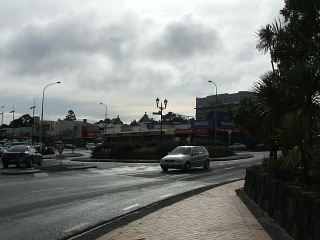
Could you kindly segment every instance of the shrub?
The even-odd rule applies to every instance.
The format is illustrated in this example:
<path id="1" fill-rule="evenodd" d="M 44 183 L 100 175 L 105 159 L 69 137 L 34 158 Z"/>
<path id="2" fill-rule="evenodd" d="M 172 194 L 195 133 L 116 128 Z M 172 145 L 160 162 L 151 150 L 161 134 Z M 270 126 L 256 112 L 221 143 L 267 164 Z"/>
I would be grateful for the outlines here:
<path id="1" fill-rule="evenodd" d="M 165 141 L 167 142 L 161 142 L 158 146 L 158 152 L 160 156 L 160 157 L 164 157 L 165 156 L 176 147 L 179 145 L 175 142 L 169 141 Z"/>
<path id="2" fill-rule="evenodd" d="M 92 154 L 92 158 L 105 158 L 109 157 L 109 154 L 111 150 L 114 146 L 110 144 L 103 144 L 105 143 L 98 145 L 93 149 Z"/>
<path id="3" fill-rule="evenodd" d="M 206 148 L 208 151 L 211 158 L 220 157 L 230 156 L 234 155 L 234 154 L 233 150 L 225 146 L 216 146 L 208 145 L 210 146 L 206 146 Z"/>
<path id="4" fill-rule="evenodd" d="M 262 166 L 264 171 L 269 173 L 274 177 L 278 179 L 285 180 L 293 180 L 293 176 L 299 174 L 293 169 L 283 167 L 284 157 L 281 157 L 277 159 L 271 158 L 265 158 Z"/>
<path id="5" fill-rule="evenodd" d="M 156 147 L 142 147 L 142 148 L 134 150 L 131 154 L 131 158 L 138 159 L 160 159 L 160 156 L 158 152 L 158 148 Z"/>
<path id="6" fill-rule="evenodd" d="M 227 146 L 224 142 L 217 140 L 218 141 L 213 140 L 209 141 L 211 140 L 205 140 L 207 141 L 203 141 L 195 143 L 195 145 L 200 146 Z"/>
<path id="7" fill-rule="evenodd" d="M 129 143 L 122 143 L 118 145 L 117 145 L 111 149 L 110 154 L 109 152 L 110 157 L 124 158 L 129 156 L 135 149 L 135 145 L 133 143 L 127 142 Z"/>

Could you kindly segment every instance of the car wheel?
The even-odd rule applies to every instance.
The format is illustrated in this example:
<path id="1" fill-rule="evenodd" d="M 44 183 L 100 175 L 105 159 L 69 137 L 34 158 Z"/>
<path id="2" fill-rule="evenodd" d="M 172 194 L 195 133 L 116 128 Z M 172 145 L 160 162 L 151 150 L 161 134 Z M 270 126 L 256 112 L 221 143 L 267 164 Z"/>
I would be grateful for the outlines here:
<path id="1" fill-rule="evenodd" d="M 163 172 L 167 172 L 168 171 L 168 167 L 164 166 L 161 166 L 161 167 L 163 171 Z"/>
<path id="2" fill-rule="evenodd" d="M 27 167 L 30 168 L 33 166 L 32 159 L 30 158 L 28 159 L 27 160 Z"/>
<path id="3" fill-rule="evenodd" d="M 189 171 L 191 167 L 190 162 L 186 162 L 184 167 L 184 171 Z"/>
<path id="4" fill-rule="evenodd" d="M 210 161 L 208 160 L 206 160 L 203 166 L 204 169 L 207 170 L 209 169 L 210 165 Z"/>

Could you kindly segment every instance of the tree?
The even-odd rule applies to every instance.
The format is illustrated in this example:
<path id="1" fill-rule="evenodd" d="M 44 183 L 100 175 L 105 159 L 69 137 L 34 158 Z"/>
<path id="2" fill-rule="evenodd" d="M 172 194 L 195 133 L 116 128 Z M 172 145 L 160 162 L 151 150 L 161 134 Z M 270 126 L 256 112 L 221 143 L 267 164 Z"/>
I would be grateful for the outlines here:
<path id="1" fill-rule="evenodd" d="M 172 112 L 168 112 L 165 116 L 164 114 L 162 118 L 163 120 L 163 122 L 170 123 L 188 123 L 189 121 L 189 120 L 185 118 L 185 116 L 177 114 Z"/>
<path id="2" fill-rule="evenodd" d="M 64 120 L 71 121 L 76 121 L 76 116 L 73 110 L 69 110 L 67 115 L 66 116 Z"/>
<path id="3" fill-rule="evenodd" d="M 276 44 L 280 41 L 282 34 L 283 33 L 280 20 L 279 21 L 272 24 L 268 24 L 264 27 L 259 30 L 257 35 L 258 35 L 259 40 L 257 45 L 256 46 L 257 49 L 261 52 L 265 54 L 269 51 L 271 59 L 271 64 L 273 72 L 275 73 L 274 60 L 275 62 L 274 54 L 275 56 L 275 48 Z"/>
<path id="4" fill-rule="evenodd" d="M 283 24 L 278 23 L 272 25 L 268 25 L 258 32 L 259 41 L 256 48 L 264 53 L 270 51 L 272 61 L 278 65 L 276 70 L 272 64 L 273 71 L 263 75 L 259 81 L 255 83 L 255 88 L 258 98 L 258 114 L 261 119 L 262 127 L 270 138 L 279 141 L 287 153 L 286 156 L 284 167 L 293 166 L 298 166 L 303 169 L 304 179 L 308 182 L 309 176 L 312 172 L 310 168 L 313 160 L 313 133 L 315 132 L 317 122 L 320 117 L 320 16 L 320 1 L 316 0 L 301 1 L 293 0 L 285 0 L 285 6 L 281 11 L 284 20 Z"/>
<path id="5" fill-rule="evenodd" d="M 251 98 L 244 97 L 246 98 L 241 99 L 239 107 L 233 111 L 233 121 L 238 125 L 242 127 L 247 134 L 249 136 L 253 138 L 259 138 L 261 133 L 260 132 L 260 122 L 257 113 L 258 104 Z"/>
<path id="6" fill-rule="evenodd" d="M 21 117 L 14 120 L 10 122 L 9 126 L 12 127 L 16 128 L 21 127 L 27 127 L 32 126 L 33 122 L 33 118 L 28 114 L 24 114 L 26 115 L 22 115 Z"/>

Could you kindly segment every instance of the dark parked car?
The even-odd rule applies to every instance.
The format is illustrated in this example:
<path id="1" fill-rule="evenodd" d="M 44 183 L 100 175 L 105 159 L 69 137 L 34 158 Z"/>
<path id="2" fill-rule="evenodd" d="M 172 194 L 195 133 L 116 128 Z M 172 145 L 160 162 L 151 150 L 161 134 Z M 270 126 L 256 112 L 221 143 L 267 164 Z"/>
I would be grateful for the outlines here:
<path id="1" fill-rule="evenodd" d="M 37 164 L 39 166 L 43 165 L 42 164 L 42 155 L 36 151 L 34 147 L 25 145 L 17 145 L 9 148 L 7 152 L 4 152 L 1 158 L 2 162 L 4 168 L 9 168 L 7 167 L 11 164 L 15 164 L 18 168 L 21 164 L 27 167 L 32 167 L 33 164 Z"/>
<path id="2" fill-rule="evenodd" d="M 7 151 L 8 150 L 4 147 L 0 147 L 0 157 L 1 157 L 3 153 Z"/>
<path id="3" fill-rule="evenodd" d="M 177 147 L 173 150 L 166 156 L 160 160 L 160 165 L 163 171 L 168 171 L 169 168 L 182 169 L 186 170 L 187 171 L 192 167 L 202 167 L 205 169 L 209 169 L 210 165 L 209 154 L 205 147 L 199 146 L 181 146 Z"/>

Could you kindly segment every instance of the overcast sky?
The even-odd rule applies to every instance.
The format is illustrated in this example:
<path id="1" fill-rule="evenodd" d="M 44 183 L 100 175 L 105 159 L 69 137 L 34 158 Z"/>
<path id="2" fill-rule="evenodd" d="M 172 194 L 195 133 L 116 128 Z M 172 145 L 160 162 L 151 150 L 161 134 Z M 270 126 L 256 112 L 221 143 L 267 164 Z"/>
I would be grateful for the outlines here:
<path id="1" fill-rule="evenodd" d="M 41 114 L 42 91 L 47 84 L 58 81 L 62 83 L 47 88 L 45 92 L 44 119 L 52 120 L 63 119 L 71 108 L 79 119 L 87 118 L 90 123 L 104 118 L 105 107 L 98 103 L 103 102 L 108 106 L 108 117 L 113 118 L 119 115 L 122 120 L 127 123 L 134 119 L 140 119 L 145 111 L 151 116 L 156 110 L 155 100 L 158 96 L 161 100 L 168 99 L 168 106 L 165 112 L 170 111 L 194 117 L 196 97 L 204 97 L 215 93 L 214 85 L 208 83 L 208 79 L 214 81 L 218 87 L 218 93 L 232 93 L 253 88 L 251 84 L 270 68 L 270 57 L 257 52 L 255 46 L 257 42 L 256 33 L 258 29 L 277 18 L 283 5 L 283 0 L 129 0 L 99 0 L 26 0 L 1 0 L 0 13 L 0 106 L 4 105 L 4 124 L 13 118 L 10 112 L 14 106 L 17 117 L 27 113 L 32 114 L 30 108 L 35 98 L 37 116 Z"/>

